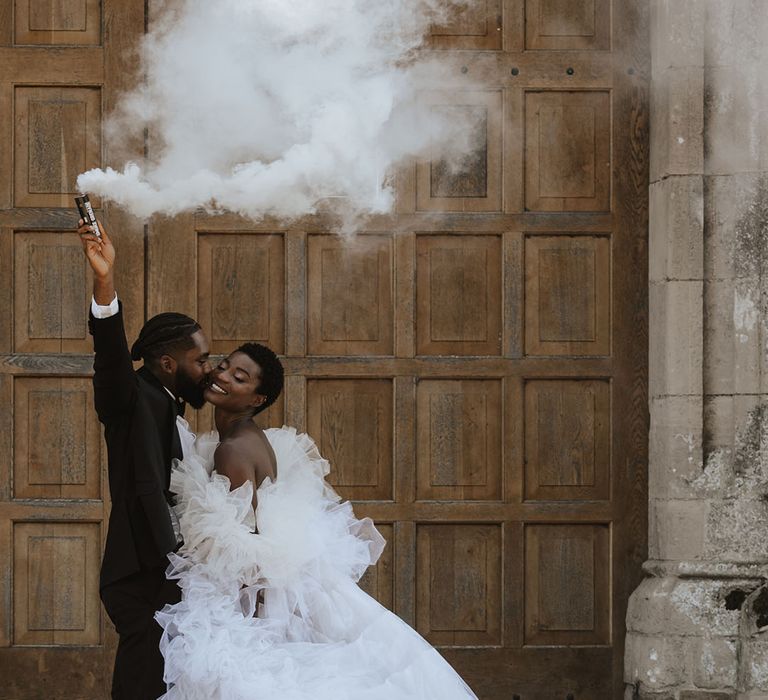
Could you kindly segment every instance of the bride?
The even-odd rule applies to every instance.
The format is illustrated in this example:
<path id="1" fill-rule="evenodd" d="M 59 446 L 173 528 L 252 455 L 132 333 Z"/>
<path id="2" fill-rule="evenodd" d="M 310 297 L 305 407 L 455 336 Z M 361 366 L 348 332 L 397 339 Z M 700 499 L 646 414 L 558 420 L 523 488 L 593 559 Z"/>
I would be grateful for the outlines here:
<path id="1" fill-rule="evenodd" d="M 274 402 L 282 390 L 283 370 L 278 358 L 266 346 L 251 343 L 241 346 L 214 370 L 205 397 L 215 407 L 216 432 L 198 437 L 195 452 L 176 464 L 170 482 L 185 544 L 171 558 L 167 577 L 178 579 L 183 599 L 155 615 L 164 631 L 160 647 L 165 659 L 166 700 L 447 700 L 476 698 L 470 689 L 439 654 L 411 628 L 360 589 L 356 582 L 383 551 L 384 541 L 369 519 L 357 520 L 349 503 L 344 503 L 325 480 L 330 468 L 310 438 L 290 428 L 260 430 L 252 418 Z"/>

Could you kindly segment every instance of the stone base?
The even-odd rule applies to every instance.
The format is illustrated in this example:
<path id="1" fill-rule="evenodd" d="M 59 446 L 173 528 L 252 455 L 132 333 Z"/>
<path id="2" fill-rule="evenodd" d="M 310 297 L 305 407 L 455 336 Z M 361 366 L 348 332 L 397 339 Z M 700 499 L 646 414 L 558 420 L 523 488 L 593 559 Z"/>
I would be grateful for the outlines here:
<path id="1" fill-rule="evenodd" d="M 768 700 L 768 588 L 763 565 L 723 565 L 709 569 L 693 563 L 664 564 L 650 561 L 645 569 L 654 573 L 635 590 L 630 599 L 627 617 L 627 635 L 625 657 L 625 700 Z"/>

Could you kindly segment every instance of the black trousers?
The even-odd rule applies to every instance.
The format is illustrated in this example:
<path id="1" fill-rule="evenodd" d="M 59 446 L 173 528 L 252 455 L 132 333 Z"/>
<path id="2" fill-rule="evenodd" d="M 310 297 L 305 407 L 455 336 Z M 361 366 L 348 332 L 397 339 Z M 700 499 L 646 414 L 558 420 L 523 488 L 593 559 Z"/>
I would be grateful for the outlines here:
<path id="1" fill-rule="evenodd" d="M 162 629 L 154 619 L 154 614 L 167 603 L 177 603 L 180 599 L 181 593 L 175 581 L 168 581 L 165 576 L 165 568 L 143 570 L 106 586 L 101 591 L 102 602 L 119 635 L 119 641 L 115 661 L 111 697 L 115 700 L 155 700 L 166 692 L 166 686 L 163 680 L 164 661 L 159 649 Z"/>

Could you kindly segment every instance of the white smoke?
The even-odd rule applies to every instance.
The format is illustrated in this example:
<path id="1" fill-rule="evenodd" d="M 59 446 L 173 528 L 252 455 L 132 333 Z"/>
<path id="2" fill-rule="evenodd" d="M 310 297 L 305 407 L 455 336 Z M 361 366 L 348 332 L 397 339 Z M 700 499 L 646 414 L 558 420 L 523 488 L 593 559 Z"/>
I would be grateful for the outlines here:
<path id="1" fill-rule="evenodd" d="M 143 41 L 140 70 L 146 77 L 135 91 L 125 95 L 108 122 L 107 135 L 113 152 L 148 129 L 151 145 L 149 157 L 141 163 L 132 162 L 86 172 L 78 177 L 78 188 L 110 199 L 143 219 L 159 211 L 169 215 L 199 207 L 231 210 L 256 218 L 268 215 L 289 218 L 311 213 L 333 201 L 355 214 L 390 211 L 393 193 L 387 183 L 394 165 L 406 157 L 449 145 L 454 153 L 467 153 L 472 147 L 471 125 L 443 122 L 423 104 L 423 95 L 431 89 L 456 87 L 456 76 L 435 60 L 418 59 L 416 50 L 441 9 L 436 0 L 184 0 L 175 11 L 166 11 Z"/>

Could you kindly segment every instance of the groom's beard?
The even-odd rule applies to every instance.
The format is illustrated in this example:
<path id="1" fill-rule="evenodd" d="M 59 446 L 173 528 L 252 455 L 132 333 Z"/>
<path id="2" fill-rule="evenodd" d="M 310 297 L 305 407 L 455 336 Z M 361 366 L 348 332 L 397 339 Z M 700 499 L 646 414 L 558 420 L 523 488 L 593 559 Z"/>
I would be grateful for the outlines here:
<path id="1" fill-rule="evenodd" d="M 177 382 L 177 393 L 179 398 L 183 400 L 194 409 L 199 409 L 205 404 L 204 393 L 204 387 L 207 382 L 207 378 L 200 384 L 195 383 L 193 379 L 182 369 L 178 369 L 176 378 Z"/>

